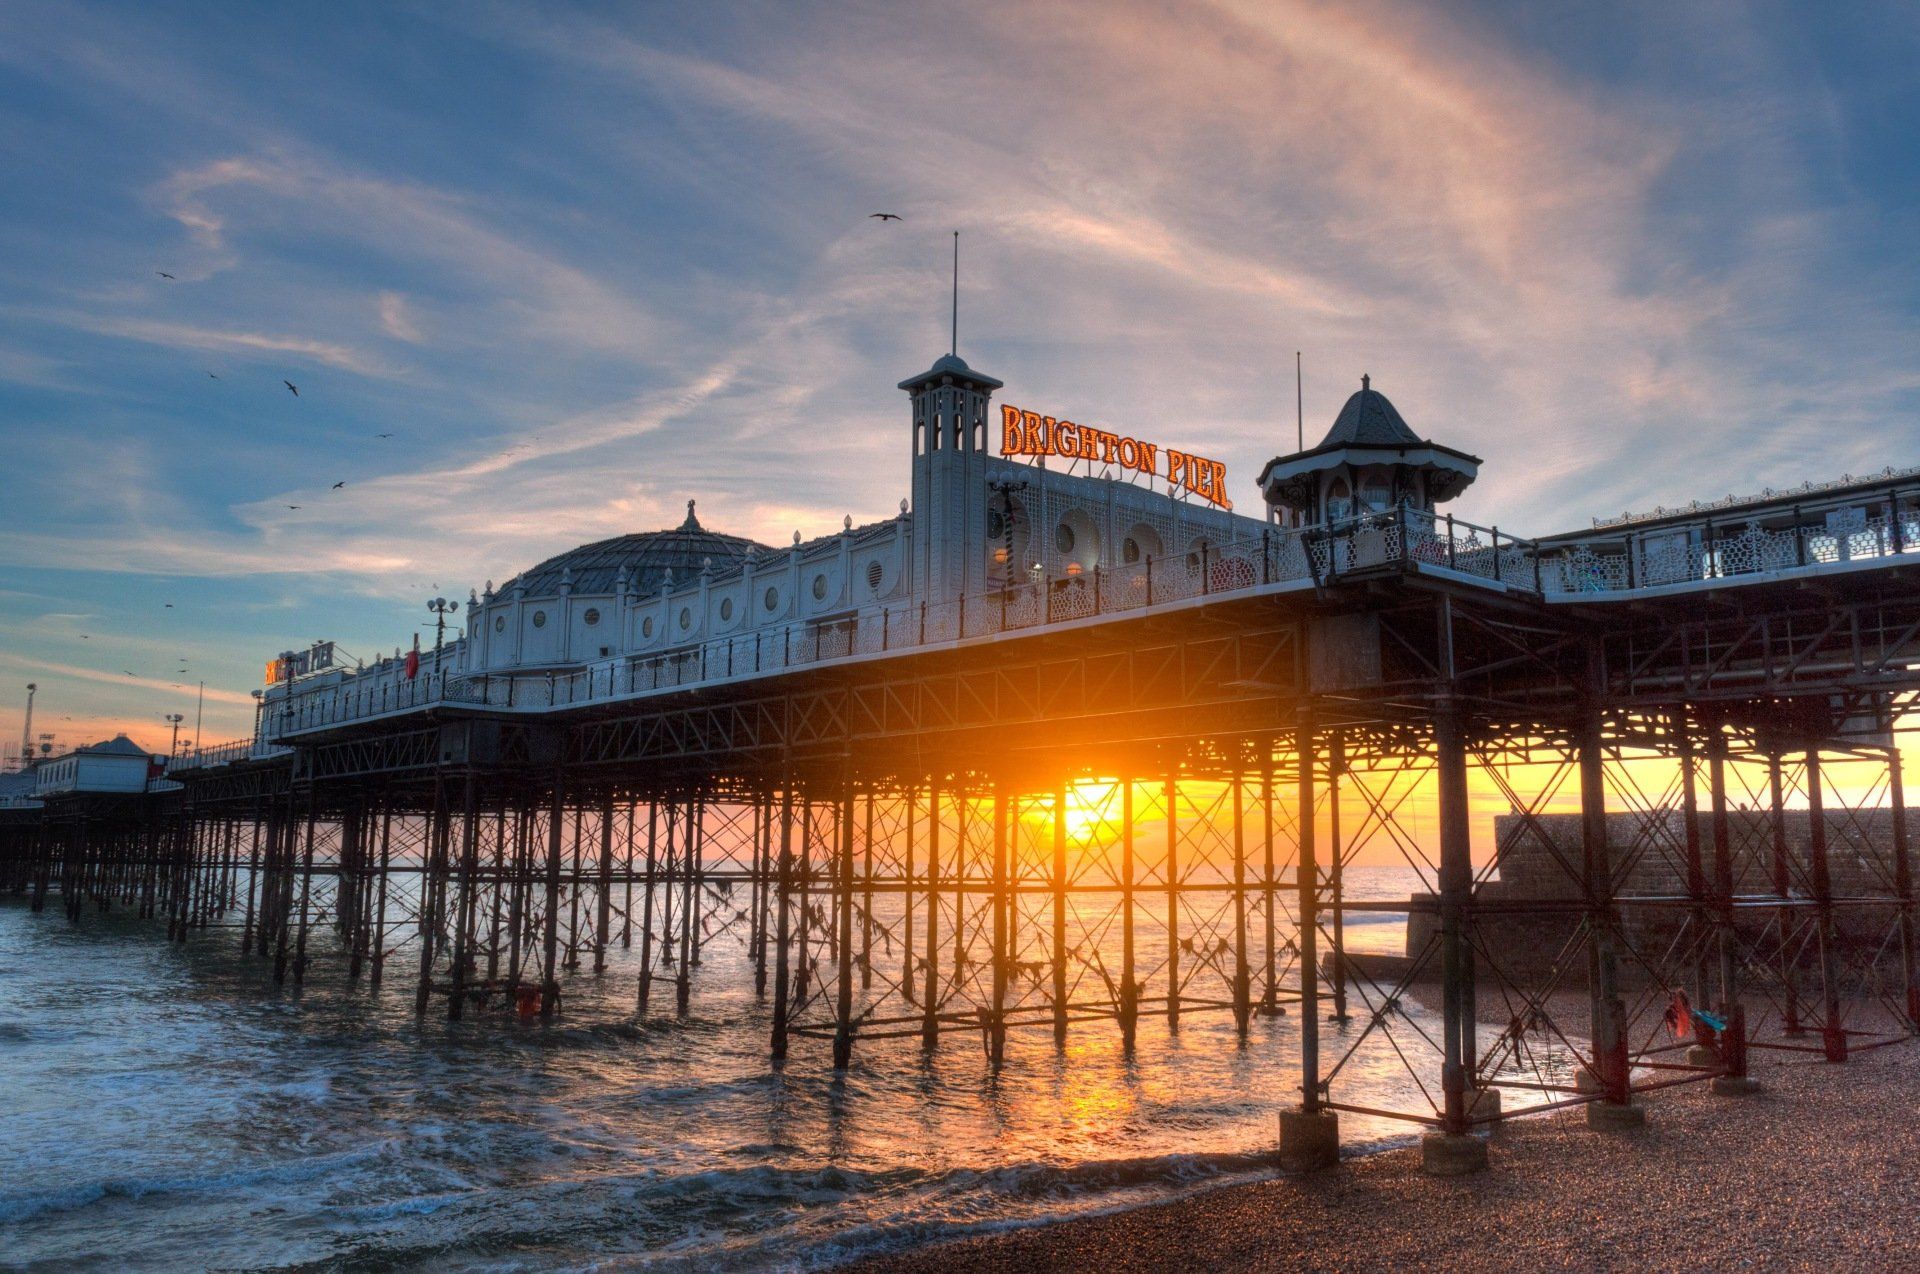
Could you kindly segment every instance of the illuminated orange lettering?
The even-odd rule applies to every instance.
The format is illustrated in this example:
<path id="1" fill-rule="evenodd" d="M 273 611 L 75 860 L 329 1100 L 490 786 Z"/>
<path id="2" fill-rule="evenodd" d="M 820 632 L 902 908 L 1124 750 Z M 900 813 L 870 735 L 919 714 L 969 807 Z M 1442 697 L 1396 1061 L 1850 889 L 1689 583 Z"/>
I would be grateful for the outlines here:
<path id="1" fill-rule="evenodd" d="M 1054 431 L 1056 454 L 1070 457 L 1077 456 L 1079 449 L 1079 427 L 1070 421 L 1060 421 Z"/>
<path id="2" fill-rule="evenodd" d="M 1017 455 L 1023 452 L 1023 436 L 1021 430 L 1022 413 L 1019 408 L 1009 405 L 1002 405 L 1003 435 L 1001 449 L 1003 455 Z"/>
<path id="3" fill-rule="evenodd" d="M 1034 411 L 1023 411 L 1022 416 L 1022 425 L 1025 442 L 1023 453 L 1037 456 L 1047 454 L 1046 446 L 1047 438 L 1044 418 Z"/>
<path id="4" fill-rule="evenodd" d="M 1102 450 L 1101 459 L 1103 463 L 1111 464 L 1115 462 L 1121 440 L 1113 433 L 1101 432 L 1100 439 Z"/>
<path id="5" fill-rule="evenodd" d="M 1169 448 L 1167 453 L 1168 459 L 1167 479 L 1170 485 L 1187 486 L 1187 467 L 1188 456 L 1183 452 Z"/>

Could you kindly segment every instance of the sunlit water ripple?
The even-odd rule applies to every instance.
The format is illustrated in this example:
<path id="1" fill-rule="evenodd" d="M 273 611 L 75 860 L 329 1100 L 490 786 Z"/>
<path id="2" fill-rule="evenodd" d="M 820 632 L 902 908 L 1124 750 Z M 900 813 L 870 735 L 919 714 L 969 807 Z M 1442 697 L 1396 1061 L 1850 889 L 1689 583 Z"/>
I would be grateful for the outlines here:
<path id="1" fill-rule="evenodd" d="M 155 925 L 89 912 L 80 928 L 7 899 L 0 910 L 0 1262 L 196 1268 L 338 1263 L 520 1269 L 633 1264 L 808 1266 L 967 1231 L 1131 1204 L 1267 1170 L 1278 1107 L 1298 1099 L 1294 1016 L 1257 1020 L 1247 1048 L 1237 1047 L 1230 1014 L 1189 1016 L 1176 1036 L 1149 1019 L 1129 1060 L 1111 1023 L 1077 1023 L 1062 1053 L 1045 1030 L 1012 1033 L 1004 1070 L 990 1075 L 975 1035 L 953 1035 L 929 1061 L 914 1041 L 862 1041 L 847 1075 L 834 1076 L 823 1044 L 800 1040 L 784 1070 L 767 1061 L 768 1018 L 737 946 L 715 945 L 695 979 L 690 1015 L 633 1016 L 634 955 L 616 951 L 605 976 L 573 975 L 561 1023 L 549 1027 L 493 1012 L 459 1024 L 413 1017 L 409 970 L 397 965 L 383 994 L 344 987 L 340 969 L 323 956 L 303 992 L 276 992 L 224 929 L 172 947 Z M 1402 1068 L 1346 1076 L 1350 1099 L 1403 1108 L 1423 1104 Z M 1350 897 L 1406 897 L 1409 874 L 1382 868 L 1349 876 Z M 1407 1126 L 1347 1119 L 1342 1136 L 1349 1148 L 1407 1136 Z M 1397 916 L 1353 934 L 1371 950 L 1398 946 Z"/>

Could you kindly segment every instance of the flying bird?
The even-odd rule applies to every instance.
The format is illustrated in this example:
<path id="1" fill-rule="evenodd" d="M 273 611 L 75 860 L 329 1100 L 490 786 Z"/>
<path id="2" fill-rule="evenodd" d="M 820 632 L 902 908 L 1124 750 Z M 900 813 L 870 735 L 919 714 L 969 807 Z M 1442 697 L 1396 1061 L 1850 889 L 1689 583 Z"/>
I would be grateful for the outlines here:
<path id="1" fill-rule="evenodd" d="M 335 483 L 331 489 L 336 490 L 341 489 L 346 485 L 344 481 L 340 481 Z"/>
<path id="2" fill-rule="evenodd" d="M 207 377 L 218 380 L 222 378 L 216 374 L 207 370 Z"/>
<path id="3" fill-rule="evenodd" d="M 903 219 L 899 215 L 880 212 L 869 214 L 869 219 L 879 219 L 883 221 Z"/>
<path id="4" fill-rule="evenodd" d="M 136 676 L 129 670 L 123 670 L 123 675 L 131 677 Z"/>
<path id="5" fill-rule="evenodd" d="M 156 274 L 163 279 L 175 280 L 175 276 L 169 273 L 162 271 L 156 271 Z"/>
<path id="6" fill-rule="evenodd" d="M 379 438 L 385 439 L 395 437 L 394 433 L 380 433 L 376 435 Z"/>
<path id="7" fill-rule="evenodd" d="M 285 506 L 290 510 L 298 510 L 303 506 L 291 505 Z"/>
<path id="8" fill-rule="evenodd" d="M 283 379 L 283 383 L 295 397 L 299 397 L 299 392 L 297 388 L 292 382 Z"/>
<path id="9" fill-rule="evenodd" d="M 175 604 L 171 603 L 164 603 L 165 608 L 173 608 Z"/>

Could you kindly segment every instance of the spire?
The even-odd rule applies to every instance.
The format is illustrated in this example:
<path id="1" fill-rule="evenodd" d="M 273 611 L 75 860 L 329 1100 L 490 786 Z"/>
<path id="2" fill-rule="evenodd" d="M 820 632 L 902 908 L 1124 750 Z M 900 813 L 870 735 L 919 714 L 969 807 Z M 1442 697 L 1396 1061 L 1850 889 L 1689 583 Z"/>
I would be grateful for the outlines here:
<path id="1" fill-rule="evenodd" d="M 1370 389 L 1370 375 L 1363 373 L 1362 378 L 1362 388 L 1363 392 Z"/>
<path id="2" fill-rule="evenodd" d="M 687 502 L 687 515 L 685 520 L 678 529 L 682 531 L 697 532 L 703 530 L 695 515 L 696 500 L 690 498 Z"/>

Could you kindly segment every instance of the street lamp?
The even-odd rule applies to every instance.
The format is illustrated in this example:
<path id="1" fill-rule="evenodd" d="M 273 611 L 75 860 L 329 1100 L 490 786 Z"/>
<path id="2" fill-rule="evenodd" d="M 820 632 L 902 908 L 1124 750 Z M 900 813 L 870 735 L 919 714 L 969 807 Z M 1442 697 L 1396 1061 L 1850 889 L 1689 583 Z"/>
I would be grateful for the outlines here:
<path id="1" fill-rule="evenodd" d="M 172 730 L 172 739 L 170 745 L 169 758 L 178 757 L 178 738 L 180 725 L 184 720 L 184 713 L 166 713 L 163 719 L 170 723 Z"/>
<path id="2" fill-rule="evenodd" d="M 443 642 L 446 616 L 457 612 L 459 604 L 443 597 L 434 597 L 426 603 L 428 610 L 436 615 L 436 638 L 435 647 L 437 668 L 439 655 Z"/>
<path id="3" fill-rule="evenodd" d="M 436 630 L 434 672 L 436 679 L 441 673 L 441 653 L 447 616 L 458 611 L 458 603 L 437 595 L 426 603 L 427 607 L 436 617 Z"/>

